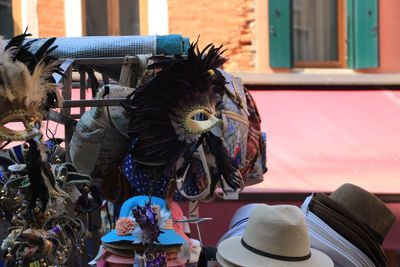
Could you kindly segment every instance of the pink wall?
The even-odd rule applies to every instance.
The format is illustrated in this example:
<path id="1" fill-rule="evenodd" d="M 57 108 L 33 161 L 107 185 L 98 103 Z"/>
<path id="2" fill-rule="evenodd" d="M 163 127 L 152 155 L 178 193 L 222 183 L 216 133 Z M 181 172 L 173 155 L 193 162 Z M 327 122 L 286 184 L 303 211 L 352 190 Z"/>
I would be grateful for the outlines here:
<path id="1" fill-rule="evenodd" d="M 380 13 L 379 11 L 380 33 L 380 71 L 389 72 L 396 72 L 400 71 L 400 28 L 399 21 L 400 1 L 396 0 L 380 0 L 379 3 Z"/>

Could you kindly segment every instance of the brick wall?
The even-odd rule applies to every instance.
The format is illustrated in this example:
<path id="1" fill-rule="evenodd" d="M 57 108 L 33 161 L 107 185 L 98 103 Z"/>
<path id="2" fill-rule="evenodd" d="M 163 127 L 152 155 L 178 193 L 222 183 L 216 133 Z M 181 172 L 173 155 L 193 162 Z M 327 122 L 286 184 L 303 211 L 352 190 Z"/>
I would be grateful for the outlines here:
<path id="1" fill-rule="evenodd" d="M 226 70 L 243 71 L 255 70 L 255 0 L 223 0 L 219 1 L 211 0 L 194 1 L 188 0 L 168 0 L 169 24 L 169 33 L 178 33 L 190 37 L 191 41 L 196 40 L 200 34 L 200 43 L 201 47 L 211 42 L 218 45 L 223 44 L 227 50 L 224 54 L 230 59 L 225 66 Z"/>
<path id="2" fill-rule="evenodd" d="M 39 37 L 58 37 L 65 36 L 65 28 L 64 5 L 64 0 L 38 0 L 38 21 Z"/>

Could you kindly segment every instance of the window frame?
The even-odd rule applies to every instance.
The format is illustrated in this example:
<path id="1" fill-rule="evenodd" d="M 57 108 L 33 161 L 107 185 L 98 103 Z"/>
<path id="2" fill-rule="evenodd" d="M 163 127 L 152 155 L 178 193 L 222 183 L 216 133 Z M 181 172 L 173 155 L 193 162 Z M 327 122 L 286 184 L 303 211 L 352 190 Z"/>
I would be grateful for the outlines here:
<path id="1" fill-rule="evenodd" d="M 22 25 L 22 1 L 20 0 L 12 0 L 12 12 L 14 23 L 14 35 L 17 35 L 22 33 L 23 32 Z"/>
<path id="2" fill-rule="evenodd" d="M 338 56 L 338 60 L 328 61 L 295 61 L 293 57 L 293 64 L 292 68 L 347 68 L 346 57 L 346 32 L 345 28 L 346 22 L 346 15 L 345 0 L 337 0 L 337 34 Z M 292 38 L 292 49 L 294 49 L 294 42 Z M 293 30 L 293 24 L 292 26 L 292 32 Z"/>
<path id="3" fill-rule="evenodd" d="M 120 35 L 120 17 L 119 6 L 120 2 L 113 0 L 106 0 L 107 10 L 107 14 L 108 18 L 112 18 L 107 20 L 107 35 L 112 36 Z M 140 35 L 148 35 L 148 5 L 147 0 L 139 0 L 139 17 L 140 31 Z M 85 36 L 87 35 L 86 20 L 86 0 L 81 0 L 82 20 L 82 35 Z"/>

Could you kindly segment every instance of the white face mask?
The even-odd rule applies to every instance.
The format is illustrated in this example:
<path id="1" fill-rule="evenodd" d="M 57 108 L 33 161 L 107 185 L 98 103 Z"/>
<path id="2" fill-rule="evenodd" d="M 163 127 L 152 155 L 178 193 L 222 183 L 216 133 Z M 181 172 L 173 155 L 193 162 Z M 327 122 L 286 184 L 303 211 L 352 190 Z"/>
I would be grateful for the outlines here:
<path id="1" fill-rule="evenodd" d="M 179 110 L 175 110 L 176 115 L 170 116 L 171 122 L 175 132 L 178 136 L 178 141 L 183 141 L 188 143 L 195 142 L 199 138 L 201 134 L 216 128 L 222 123 L 222 120 L 217 118 L 213 107 L 214 105 L 207 100 L 203 100 L 202 104 L 195 107 L 184 107 Z"/>
<path id="2" fill-rule="evenodd" d="M 205 132 L 209 130 L 214 127 L 214 126 L 220 122 L 220 120 L 213 115 L 209 110 L 203 109 L 195 109 L 187 114 L 184 123 L 185 128 L 191 133 L 196 134 L 200 134 Z M 196 118 L 203 117 L 207 119 L 205 120 L 200 120 Z"/>

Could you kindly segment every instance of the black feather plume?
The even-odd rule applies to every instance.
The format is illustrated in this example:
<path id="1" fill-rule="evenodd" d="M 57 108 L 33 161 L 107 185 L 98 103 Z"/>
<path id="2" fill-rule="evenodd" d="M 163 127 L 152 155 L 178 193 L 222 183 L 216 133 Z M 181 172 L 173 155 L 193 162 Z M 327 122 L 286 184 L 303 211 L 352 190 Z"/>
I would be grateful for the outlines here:
<path id="1" fill-rule="evenodd" d="M 187 60 L 178 55 L 173 58 L 161 57 L 155 57 L 156 63 L 148 68 L 153 69 L 162 69 L 155 76 L 143 85 L 137 88 L 131 96 L 123 103 L 129 122 L 129 132 L 132 137 L 139 139 L 131 153 L 136 162 L 136 168 L 152 172 L 155 178 L 165 175 L 171 175 L 174 171 L 178 160 L 198 142 L 200 134 L 188 137 L 182 135 L 178 126 L 173 126 L 173 120 L 192 108 L 204 107 L 214 111 L 216 96 L 222 93 L 225 80 L 221 75 L 208 75 L 212 73 L 218 73 L 218 69 L 226 60 L 222 55 L 222 46 L 218 47 L 211 45 L 200 51 L 196 42 L 189 47 Z"/>
<path id="2" fill-rule="evenodd" d="M 50 197 L 49 190 L 46 185 L 44 181 L 44 177 L 42 175 L 42 169 L 41 167 L 43 164 L 38 145 L 35 140 L 28 140 L 29 148 L 27 158 L 27 169 L 28 175 L 30 182 L 31 195 L 30 204 L 31 209 L 36 206 L 36 201 L 40 198 L 42 205 L 42 211 L 45 210 Z"/>
<path id="3" fill-rule="evenodd" d="M 56 39 L 57 38 L 49 38 L 44 42 L 36 52 L 34 55 L 33 59 L 31 60 L 27 66 L 31 73 L 32 74 L 38 64 L 43 61 L 45 64 L 49 64 L 52 60 L 53 58 L 49 56 L 49 52 L 50 53 L 56 48 L 50 48 L 53 44 Z"/>
<path id="4" fill-rule="evenodd" d="M 9 41 L 5 47 L 5 50 L 7 50 L 13 47 L 17 47 L 18 48 L 22 47 L 24 42 L 27 37 L 31 36 L 31 34 L 27 33 L 27 28 L 24 33 L 16 36 L 14 37 Z"/>
<path id="5" fill-rule="evenodd" d="M 221 188 L 225 191 L 224 185 L 221 178 L 223 178 L 227 185 L 231 188 L 235 190 L 241 188 L 242 182 L 242 178 L 240 174 L 239 169 L 236 163 L 229 155 L 221 139 L 210 132 L 205 134 L 205 139 L 208 147 L 211 153 L 215 159 L 216 169 L 213 173 L 211 178 L 212 178 L 210 189 L 210 194 L 213 194 L 218 183 L 220 181 Z"/>

